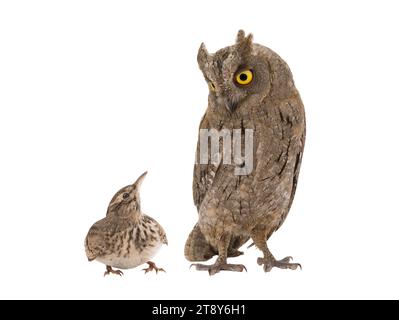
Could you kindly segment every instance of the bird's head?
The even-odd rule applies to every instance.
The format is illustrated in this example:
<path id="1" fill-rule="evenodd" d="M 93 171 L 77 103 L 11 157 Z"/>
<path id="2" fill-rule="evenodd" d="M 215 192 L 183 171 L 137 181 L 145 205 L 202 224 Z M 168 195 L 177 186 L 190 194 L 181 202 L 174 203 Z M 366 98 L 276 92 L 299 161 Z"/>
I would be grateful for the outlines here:
<path id="1" fill-rule="evenodd" d="M 140 187 L 147 173 L 148 172 L 144 172 L 133 184 L 126 186 L 121 189 L 115 194 L 111 200 L 107 211 L 107 215 L 112 213 L 118 216 L 127 216 L 136 213 L 140 213 Z"/>
<path id="2" fill-rule="evenodd" d="M 254 43 L 252 34 L 245 35 L 244 31 L 240 30 L 237 35 L 235 44 L 219 50 L 215 53 L 209 54 L 203 42 L 200 46 L 197 57 L 198 63 L 201 70 L 209 87 L 209 103 L 216 108 L 227 108 L 228 112 L 232 113 L 244 107 L 251 109 L 258 107 L 263 99 L 276 93 L 274 88 L 274 84 L 278 84 L 277 89 L 281 91 L 288 86 L 289 88 L 292 77 L 287 65 L 278 55 L 268 48 Z"/>

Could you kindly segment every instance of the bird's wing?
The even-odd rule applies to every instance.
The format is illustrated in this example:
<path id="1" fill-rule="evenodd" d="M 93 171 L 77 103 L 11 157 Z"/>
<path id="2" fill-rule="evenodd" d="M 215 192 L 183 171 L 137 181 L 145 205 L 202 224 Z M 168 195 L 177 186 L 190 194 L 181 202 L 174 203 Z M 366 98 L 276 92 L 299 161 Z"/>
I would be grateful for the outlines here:
<path id="1" fill-rule="evenodd" d="M 196 164 L 194 168 L 193 189 L 193 194 L 194 202 L 198 210 L 199 210 L 201 204 L 207 192 L 211 186 L 213 182 L 215 176 L 219 167 L 215 165 L 209 164 L 208 165 L 202 164 Z"/>
<path id="2" fill-rule="evenodd" d="M 155 225 L 157 230 L 159 234 L 159 236 L 162 242 L 163 243 L 167 245 L 168 245 L 168 241 L 166 233 L 162 226 L 153 218 L 147 215 L 144 215 L 146 220 L 151 222 L 154 226 Z"/>
<path id="3" fill-rule="evenodd" d="M 303 153 L 303 146 L 302 148 L 302 150 L 298 151 L 296 155 L 296 160 L 294 169 L 293 184 L 292 186 L 290 199 L 289 203 L 288 210 L 291 208 L 293 200 L 295 195 L 298 179 L 300 169 L 302 160 Z M 303 134 L 300 139 L 301 143 L 301 145 L 304 146 L 305 142 L 306 135 L 306 131 L 304 131 Z"/>
<path id="4" fill-rule="evenodd" d="M 305 142 L 306 136 L 306 122 L 305 118 L 302 103 L 300 99 L 295 101 L 290 101 L 288 104 L 295 110 L 299 110 L 299 116 L 294 117 L 290 119 L 290 120 L 294 126 L 297 126 L 299 134 L 294 134 L 290 141 L 290 146 L 294 147 L 292 153 L 295 158 L 295 162 L 293 172 L 291 192 L 288 205 L 286 210 L 285 210 L 275 231 L 278 230 L 285 220 L 292 205 L 294 199 L 300 170 L 302 159 Z M 302 104 L 297 108 L 293 108 L 294 104 Z M 290 152 L 290 150 L 287 151 Z"/>
<path id="5" fill-rule="evenodd" d="M 212 164 L 210 160 L 211 156 L 210 151 L 208 154 L 208 159 L 207 163 L 203 164 L 200 163 L 200 138 L 198 138 L 196 153 L 196 162 L 194 166 L 193 179 L 193 196 L 194 202 L 198 211 L 201 204 L 204 199 L 207 192 L 211 187 L 217 172 L 219 168 L 219 164 Z M 201 121 L 200 125 L 200 129 L 204 129 L 208 128 L 208 122 L 205 115 Z"/>
<path id="6" fill-rule="evenodd" d="M 102 226 L 102 222 L 104 221 L 100 220 L 91 227 L 86 237 L 85 242 L 85 247 L 86 255 L 89 261 L 95 260 L 95 259 L 104 255 L 105 253 L 105 247 L 104 234 Z"/>

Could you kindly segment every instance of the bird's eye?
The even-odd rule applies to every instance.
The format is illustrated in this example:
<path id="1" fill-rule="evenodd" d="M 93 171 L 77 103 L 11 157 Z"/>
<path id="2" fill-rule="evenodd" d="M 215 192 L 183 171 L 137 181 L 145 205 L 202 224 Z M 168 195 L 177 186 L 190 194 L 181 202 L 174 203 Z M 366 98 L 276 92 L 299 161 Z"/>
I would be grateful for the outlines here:
<path id="1" fill-rule="evenodd" d="M 216 88 L 214 84 L 212 82 L 208 82 L 209 87 L 210 91 L 214 92 Z"/>
<path id="2" fill-rule="evenodd" d="M 250 70 L 243 70 L 245 71 L 240 71 L 236 76 L 236 82 L 241 85 L 247 85 L 251 83 L 253 79 L 253 72 Z"/>
<path id="3" fill-rule="evenodd" d="M 123 199 L 125 199 L 129 198 L 129 193 L 124 193 L 123 195 Z"/>

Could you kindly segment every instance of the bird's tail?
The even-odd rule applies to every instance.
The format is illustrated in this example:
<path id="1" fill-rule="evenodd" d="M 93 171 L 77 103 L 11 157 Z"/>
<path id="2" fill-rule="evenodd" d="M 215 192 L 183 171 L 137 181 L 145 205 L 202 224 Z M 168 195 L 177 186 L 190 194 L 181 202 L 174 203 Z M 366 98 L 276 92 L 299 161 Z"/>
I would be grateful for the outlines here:
<path id="1" fill-rule="evenodd" d="M 187 260 L 192 261 L 204 261 L 208 260 L 218 253 L 206 240 L 198 224 L 196 224 L 190 234 L 186 242 L 185 247 L 184 253 Z"/>

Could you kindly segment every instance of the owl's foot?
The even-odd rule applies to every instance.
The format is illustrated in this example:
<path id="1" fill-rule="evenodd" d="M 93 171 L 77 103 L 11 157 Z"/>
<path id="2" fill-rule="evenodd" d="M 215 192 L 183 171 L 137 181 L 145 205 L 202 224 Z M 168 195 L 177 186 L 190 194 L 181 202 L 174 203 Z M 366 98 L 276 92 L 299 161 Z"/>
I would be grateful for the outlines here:
<path id="1" fill-rule="evenodd" d="M 258 265 L 262 265 L 263 263 L 263 268 L 265 272 L 269 272 L 274 267 L 276 267 L 282 269 L 288 269 L 295 270 L 299 267 L 301 269 L 302 269 L 301 264 L 297 263 L 290 263 L 290 262 L 293 258 L 289 256 L 281 260 L 277 260 L 272 257 L 268 258 L 258 258 L 257 261 Z"/>
<path id="2" fill-rule="evenodd" d="M 141 269 L 145 271 L 145 274 L 151 271 L 156 271 L 156 275 L 159 271 L 166 272 L 163 268 L 158 268 L 154 262 L 150 261 L 148 261 L 147 264 L 148 264 L 148 268 Z"/>
<path id="3" fill-rule="evenodd" d="M 112 269 L 112 267 L 107 265 L 106 267 L 106 271 L 104 273 L 104 278 L 107 275 L 111 274 L 115 274 L 121 276 L 123 275 L 123 272 L 120 270 L 116 270 Z"/>
<path id="4" fill-rule="evenodd" d="M 195 266 L 197 271 L 208 271 L 209 275 L 213 275 L 223 270 L 226 271 L 231 271 L 238 272 L 247 271 L 246 267 L 244 265 L 240 264 L 234 264 L 220 263 L 216 263 L 212 265 L 197 264 L 193 264 L 189 267 Z"/>

